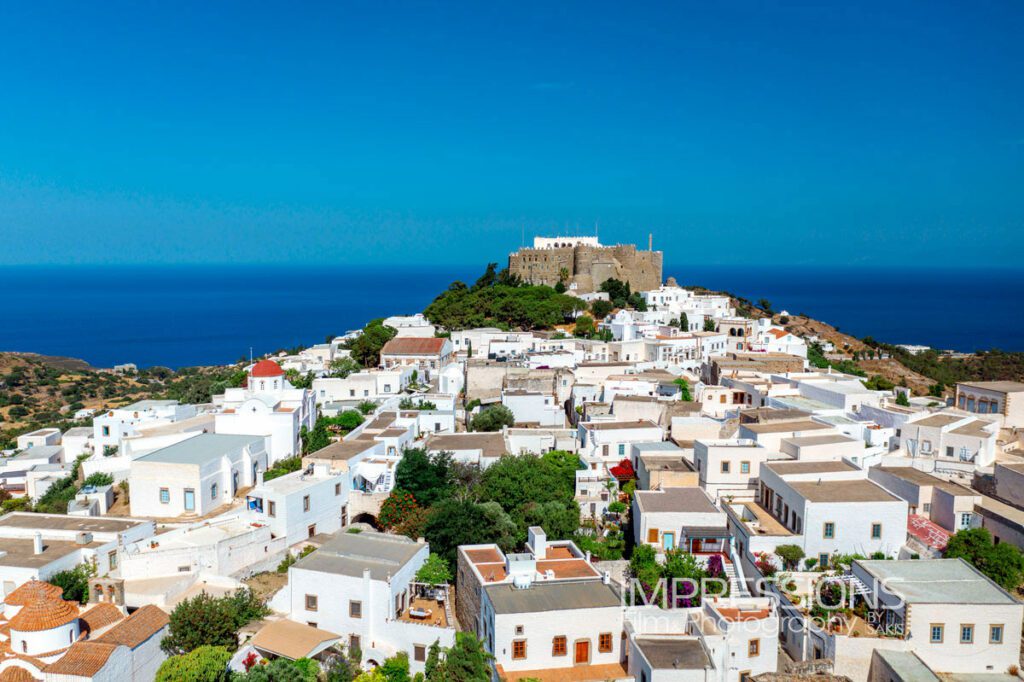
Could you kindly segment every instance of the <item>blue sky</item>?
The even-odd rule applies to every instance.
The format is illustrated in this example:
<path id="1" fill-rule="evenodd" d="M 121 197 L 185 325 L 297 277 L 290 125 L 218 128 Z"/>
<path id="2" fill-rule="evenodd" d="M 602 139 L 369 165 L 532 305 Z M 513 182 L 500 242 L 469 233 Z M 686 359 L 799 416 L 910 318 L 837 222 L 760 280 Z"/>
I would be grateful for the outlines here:
<path id="1" fill-rule="evenodd" d="M 501 259 L 525 234 L 587 233 L 599 222 L 602 240 L 645 243 L 649 231 L 672 263 L 890 264 L 1019 266 L 1024 236 L 1024 8 L 1021 2 L 790 3 L 376 2 L 299 3 L 210 2 L 6 3 L 0 10 L 0 263 L 466 263 Z"/>

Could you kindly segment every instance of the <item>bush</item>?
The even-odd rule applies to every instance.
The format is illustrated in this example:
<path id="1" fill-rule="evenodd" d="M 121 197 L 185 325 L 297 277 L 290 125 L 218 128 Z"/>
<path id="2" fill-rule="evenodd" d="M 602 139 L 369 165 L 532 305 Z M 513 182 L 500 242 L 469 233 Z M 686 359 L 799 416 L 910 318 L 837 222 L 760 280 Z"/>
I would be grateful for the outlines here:
<path id="1" fill-rule="evenodd" d="M 199 646 L 187 654 L 172 656 L 163 662 L 157 672 L 154 682 L 227 682 L 230 678 L 228 667 L 231 658 L 231 654 L 227 648 L 220 646 Z"/>
<path id="2" fill-rule="evenodd" d="M 264 472 L 263 481 L 269 481 L 281 476 L 300 470 L 302 467 L 302 460 L 300 455 L 280 460 Z"/>
<path id="3" fill-rule="evenodd" d="M 800 546 L 793 544 L 784 544 L 776 547 L 775 553 L 783 560 L 785 568 L 792 570 L 798 566 L 800 561 L 804 558 L 805 554 L 803 550 Z"/>
<path id="4" fill-rule="evenodd" d="M 482 411 L 473 417 L 472 422 L 472 430 L 476 432 L 491 432 L 500 431 L 504 426 L 512 427 L 515 423 L 515 417 L 509 408 L 503 405 L 495 405 Z"/>
<path id="5" fill-rule="evenodd" d="M 70 601 L 76 601 L 83 604 L 88 603 L 89 593 L 88 581 L 96 575 L 96 569 L 94 564 L 90 562 L 82 562 L 72 569 L 61 571 L 50 576 L 48 582 L 63 589 L 63 598 Z"/>
<path id="6" fill-rule="evenodd" d="M 613 501 L 608 506 L 608 511 L 614 513 L 621 514 L 627 510 L 627 506 L 625 503 L 618 501 Z"/>
<path id="7" fill-rule="evenodd" d="M 204 592 L 192 598 L 180 602 L 171 613 L 168 634 L 160 644 L 163 651 L 171 655 L 184 654 L 206 645 L 225 648 L 232 653 L 238 647 L 238 630 L 247 623 L 265 616 L 270 612 L 250 589 L 239 589 L 234 594 L 219 598 L 215 598 Z"/>
<path id="8" fill-rule="evenodd" d="M 83 486 L 92 486 L 99 487 L 113 484 L 114 480 L 110 474 L 102 472 L 97 472 L 92 474 L 83 481 Z"/>
<path id="9" fill-rule="evenodd" d="M 295 555 L 288 551 L 285 556 L 279 564 L 276 570 L 279 573 L 287 573 L 289 568 L 301 559 L 315 551 L 315 547 L 311 545 L 307 545 Z"/>
<path id="10" fill-rule="evenodd" d="M 433 585 L 437 585 L 448 584 L 452 582 L 452 576 L 451 571 L 446 561 L 441 557 L 436 554 L 431 553 L 416 574 L 416 581 Z"/>

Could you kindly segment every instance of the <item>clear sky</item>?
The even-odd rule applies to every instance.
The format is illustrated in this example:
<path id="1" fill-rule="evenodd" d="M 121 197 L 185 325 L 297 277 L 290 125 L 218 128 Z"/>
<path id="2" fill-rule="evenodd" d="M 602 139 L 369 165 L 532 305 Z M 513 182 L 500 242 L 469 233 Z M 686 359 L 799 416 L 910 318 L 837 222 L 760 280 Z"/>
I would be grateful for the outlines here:
<path id="1" fill-rule="evenodd" d="M 499 260 L 532 234 L 587 233 L 599 222 L 601 240 L 646 243 L 648 231 L 671 263 L 992 265 L 1020 267 L 1024 231 L 1024 2 L 1000 2 L 522 2 L 157 2 L 3 3 L 0 20 L 0 263 L 463 263 Z"/>

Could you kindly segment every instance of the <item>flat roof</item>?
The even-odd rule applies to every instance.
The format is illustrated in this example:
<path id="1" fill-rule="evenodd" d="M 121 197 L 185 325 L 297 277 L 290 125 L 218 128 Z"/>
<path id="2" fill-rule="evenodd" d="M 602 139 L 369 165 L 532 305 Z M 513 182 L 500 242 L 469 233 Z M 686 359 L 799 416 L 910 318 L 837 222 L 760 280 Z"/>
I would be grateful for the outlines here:
<path id="1" fill-rule="evenodd" d="M 963 420 L 965 417 L 962 415 L 938 414 L 934 414 L 927 417 L 914 421 L 908 423 L 908 425 L 915 425 L 929 427 L 936 427 L 940 428 Z"/>
<path id="2" fill-rule="evenodd" d="M 29 529 L 42 531 L 49 530 L 109 533 L 121 532 L 150 522 L 142 520 L 106 517 L 81 517 L 58 514 L 47 514 L 20 512 L 12 512 L 0 518 L 0 529 L 5 527 Z"/>
<path id="3" fill-rule="evenodd" d="M 939 488 L 956 495 L 973 496 L 981 496 L 981 493 L 954 482 L 944 480 L 933 475 L 919 470 L 911 466 L 902 467 L 896 466 L 878 466 L 872 468 L 879 471 L 902 479 L 920 486 L 930 486 Z"/>
<path id="4" fill-rule="evenodd" d="M 365 569 L 369 569 L 372 580 L 383 581 L 394 575 L 420 552 L 426 545 L 400 535 L 387 534 L 371 531 L 352 533 L 343 530 L 335 533 L 322 547 L 298 561 L 293 567 L 300 569 L 362 578 Z"/>
<path id="5" fill-rule="evenodd" d="M 795 432 L 828 429 L 833 427 L 810 420 L 797 420 L 799 421 L 781 422 L 755 423 L 740 424 L 742 427 L 747 429 L 752 432 L 759 434 Z"/>
<path id="6" fill-rule="evenodd" d="M 647 454 L 660 456 L 669 455 L 682 455 L 683 449 L 674 443 L 669 441 L 636 443 L 631 446 L 638 451 L 638 454 L 642 456 Z"/>
<path id="7" fill-rule="evenodd" d="M 877 484 L 866 479 L 823 481 L 814 482 L 792 481 L 786 481 L 795 491 L 809 501 L 820 503 L 860 502 L 902 502 L 901 498 L 896 497 Z"/>
<path id="8" fill-rule="evenodd" d="M 586 423 L 584 428 L 590 428 L 594 430 L 617 430 L 643 428 L 660 428 L 653 422 L 649 420 L 636 420 L 634 421 L 595 421 Z"/>
<path id="9" fill-rule="evenodd" d="M 724 513 L 714 505 L 711 499 L 703 489 L 698 487 L 674 487 L 653 491 L 636 491 L 634 495 L 640 512 L 714 513 Z"/>
<path id="10" fill-rule="evenodd" d="M 663 669 L 701 670 L 714 668 L 698 638 L 694 637 L 663 638 L 637 637 L 633 641 L 643 656 L 649 663 L 652 669 L 658 670 Z"/>
<path id="11" fill-rule="evenodd" d="M 840 460 L 834 461 L 776 461 L 768 462 L 764 465 L 780 476 L 802 474 L 813 474 L 858 471 L 857 467 L 847 462 Z"/>
<path id="12" fill-rule="evenodd" d="M 793 437 L 783 440 L 799 447 L 821 445 L 838 444 L 856 442 L 860 442 L 855 439 L 842 434 L 828 434 L 828 435 Z"/>
<path id="13" fill-rule="evenodd" d="M 862 560 L 855 561 L 870 575 L 884 581 L 887 589 L 900 596 L 909 603 L 980 605 L 1018 605 L 1019 603 L 1004 590 L 969 564 L 961 559 L 935 559 L 908 561 Z"/>
<path id="14" fill-rule="evenodd" d="M 528 589 L 518 589 L 508 582 L 484 587 L 496 614 L 511 614 L 612 607 L 622 607 L 623 603 L 620 596 L 608 585 L 599 580 L 569 581 L 533 582 Z"/>
<path id="15" fill-rule="evenodd" d="M 323 448 L 312 453 L 307 454 L 306 458 L 314 459 L 341 460 L 347 461 L 363 453 L 376 449 L 377 445 L 377 441 L 369 440 L 354 439 L 344 441 L 334 442 Z"/>
<path id="16" fill-rule="evenodd" d="M 211 460 L 264 440 L 263 436 L 202 433 L 138 458 L 136 461 L 197 465 L 205 464 Z"/>
<path id="17" fill-rule="evenodd" d="M 955 428 L 950 432 L 954 434 L 963 435 L 985 438 L 994 435 L 984 428 L 993 423 L 982 420 L 974 420 L 962 426 Z"/>
<path id="18" fill-rule="evenodd" d="M 874 654 L 884 661 L 898 677 L 902 682 L 937 682 L 941 679 L 925 665 L 915 653 L 910 651 L 887 650 L 879 648 L 874 650 Z"/>
<path id="19" fill-rule="evenodd" d="M 426 450 L 431 451 L 446 451 L 481 450 L 482 456 L 489 457 L 497 457 L 507 453 L 504 437 L 501 432 L 483 432 L 479 433 L 439 434 L 431 435 L 426 442 Z"/>
<path id="20" fill-rule="evenodd" d="M 1013 381 L 983 381 L 979 382 L 961 382 L 957 385 L 967 387 L 976 388 L 993 391 L 1006 392 L 1024 392 L 1024 383 Z"/>

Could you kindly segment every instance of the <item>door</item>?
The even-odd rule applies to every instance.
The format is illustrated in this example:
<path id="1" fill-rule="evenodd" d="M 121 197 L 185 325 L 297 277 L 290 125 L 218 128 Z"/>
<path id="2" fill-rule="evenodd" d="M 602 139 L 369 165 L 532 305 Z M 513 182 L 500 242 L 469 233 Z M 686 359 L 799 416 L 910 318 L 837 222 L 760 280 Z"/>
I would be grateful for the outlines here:
<path id="1" fill-rule="evenodd" d="M 184 507 L 186 511 L 195 511 L 195 494 L 193 489 L 184 489 Z"/>
<path id="2" fill-rule="evenodd" d="M 665 550 L 672 550 L 675 545 L 675 536 L 674 532 L 667 532 L 663 534 L 663 546 Z"/>
<path id="3" fill-rule="evenodd" d="M 589 640 L 583 640 L 575 642 L 575 653 L 574 662 L 577 664 L 584 664 L 588 663 L 590 658 L 589 649 L 590 644 Z"/>
<path id="4" fill-rule="evenodd" d="M 238 488 L 238 484 L 239 478 L 237 471 L 232 471 L 232 497 L 234 497 L 237 492 Z"/>

